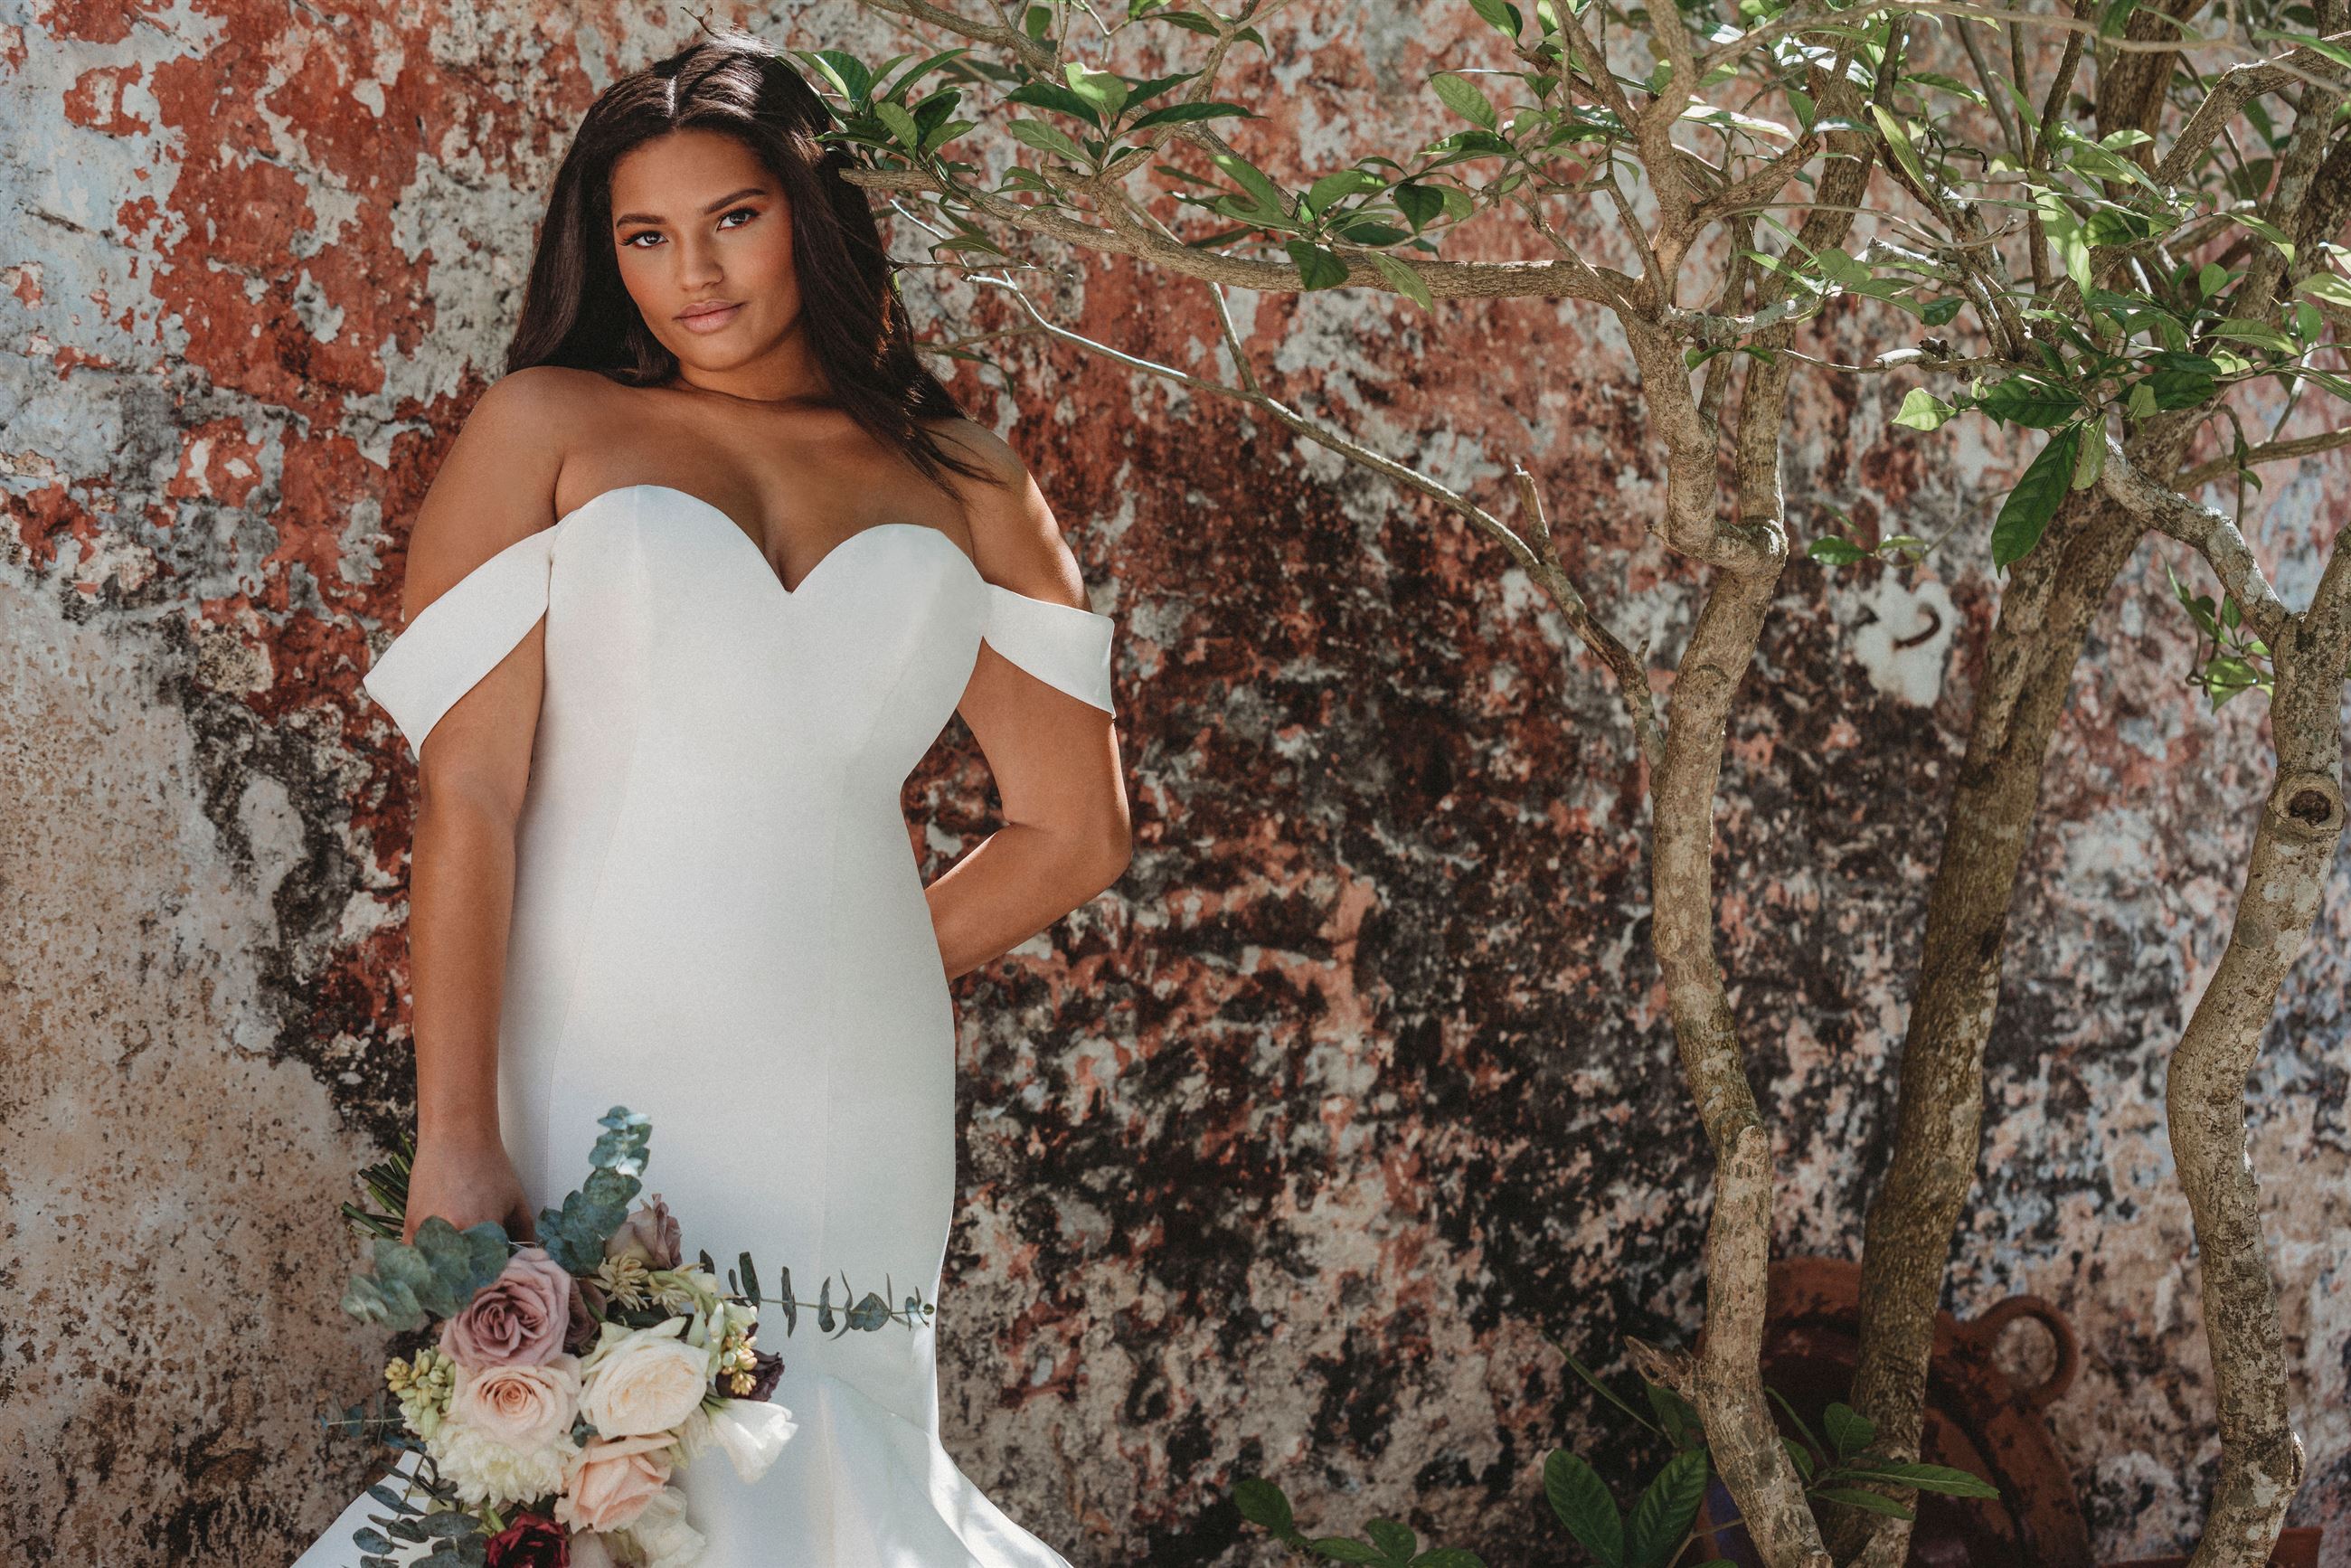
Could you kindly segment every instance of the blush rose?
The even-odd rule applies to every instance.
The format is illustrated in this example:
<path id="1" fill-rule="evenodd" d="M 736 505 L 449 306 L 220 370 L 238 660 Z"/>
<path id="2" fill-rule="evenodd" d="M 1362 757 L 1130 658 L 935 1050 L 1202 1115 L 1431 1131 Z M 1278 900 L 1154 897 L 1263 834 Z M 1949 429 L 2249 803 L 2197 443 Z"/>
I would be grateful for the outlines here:
<path id="1" fill-rule="evenodd" d="M 571 1276 L 541 1249 L 534 1246 L 518 1249 L 497 1279 L 475 1293 L 472 1300 L 444 1326 L 438 1348 L 463 1366 L 474 1368 L 545 1364 L 561 1353 L 570 1322 Z"/>
<path id="2" fill-rule="evenodd" d="M 673 1467 L 665 1453 L 672 1440 L 665 1435 L 595 1439 L 587 1444 L 568 1465 L 565 1490 L 554 1504 L 557 1519 L 576 1531 L 608 1531 L 627 1527 L 664 1488 Z"/>

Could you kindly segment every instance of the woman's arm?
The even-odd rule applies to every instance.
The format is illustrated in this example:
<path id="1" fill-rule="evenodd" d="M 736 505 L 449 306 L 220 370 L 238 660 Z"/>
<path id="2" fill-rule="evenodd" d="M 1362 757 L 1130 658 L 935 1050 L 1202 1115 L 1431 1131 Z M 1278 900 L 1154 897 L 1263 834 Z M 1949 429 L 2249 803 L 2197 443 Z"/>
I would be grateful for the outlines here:
<path id="1" fill-rule="evenodd" d="M 424 1218 L 437 1215 L 460 1228 L 495 1220 L 518 1239 L 535 1236 L 531 1207 L 502 1143 L 497 1103 L 497 1034 L 514 884 L 516 830 L 528 781 L 544 674 L 543 620 L 443 715 L 420 747 L 411 862 L 409 932 L 419 1131 L 404 1229 L 410 1239 Z M 480 399 L 445 458 L 418 513 L 409 542 L 402 610 L 407 621 L 492 555 L 554 521 L 554 495 L 561 465 L 557 408 L 564 391 L 561 379 L 525 371 L 498 382 Z"/>
<path id="2" fill-rule="evenodd" d="M 1133 831 L 1112 715 L 1035 679 L 984 643 L 959 710 L 979 745 L 996 782 L 1005 824 L 926 888 L 946 977 L 952 978 L 1005 953 L 1113 883 L 1130 862 Z M 1080 570 L 1043 497 L 1013 449 L 982 427 L 957 421 L 951 434 L 1008 482 L 1000 486 L 968 484 L 960 487 L 982 577 L 1022 594 L 1087 608 Z"/>

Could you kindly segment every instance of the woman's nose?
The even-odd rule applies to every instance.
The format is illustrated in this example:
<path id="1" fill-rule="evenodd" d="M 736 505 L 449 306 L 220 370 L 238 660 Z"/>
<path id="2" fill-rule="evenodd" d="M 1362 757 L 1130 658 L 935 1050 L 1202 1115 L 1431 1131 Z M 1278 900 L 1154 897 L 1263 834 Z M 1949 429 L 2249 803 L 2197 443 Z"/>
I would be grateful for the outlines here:
<path id="1" fill-rule="evenodd" d="M 705 240 L 687 240 L 678 246 L 682 285 L 690 288 L 702 287 L 723 280 L 723 269 L 715 247 Z"/>

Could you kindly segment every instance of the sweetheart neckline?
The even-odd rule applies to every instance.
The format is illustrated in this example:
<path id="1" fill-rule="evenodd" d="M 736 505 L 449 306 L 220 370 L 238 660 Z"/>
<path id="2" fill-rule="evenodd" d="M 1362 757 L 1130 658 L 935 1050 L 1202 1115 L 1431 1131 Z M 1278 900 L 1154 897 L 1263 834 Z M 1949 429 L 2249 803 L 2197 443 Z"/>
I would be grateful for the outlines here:
<path id="1" fill-rule="evenodd" d="M 648 483 L 616 486 L 601 491 L 558 517 L 550 532 L 609 497 L 643 491 L 657 491 L 686 500 L 726 527 L 759 563 L 760 574 L 788 602 L 800 598 L 828 564 L 856 540 L 867 535 L 895 529 L 913 529 L 939 538 L 983 585 L 1007 592 L 1019 591 L 987 581 L 969 555 L 943 530 L 928 525 L 900 520 L 886 521 L 854 530 L 828 548 L 795 586 L 787 586 L 758 541 L 728 513 L 705 498 L 676 486 Z M 1058 601 L 1037 599 L 1038 603 L 1061 604 Z"/>

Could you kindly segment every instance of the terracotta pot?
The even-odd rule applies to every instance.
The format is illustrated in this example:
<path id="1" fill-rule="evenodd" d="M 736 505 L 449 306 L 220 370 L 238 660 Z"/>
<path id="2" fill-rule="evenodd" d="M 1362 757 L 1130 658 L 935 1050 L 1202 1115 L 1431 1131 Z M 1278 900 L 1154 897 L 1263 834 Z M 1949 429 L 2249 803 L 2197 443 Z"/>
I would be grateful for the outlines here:
<path id="1" fill-rule="evenodd" d="M 2089 1542 L 2069 1469 L 2041 1412 L 2069 1387 L 2080 1366 L 2079 1348 L 2069 1322 L 2053 1305 L 2037 1298 L 2017 1295 L 1967 1322 L 1938 1312 L 1930 1365 L 1921 1458 L 1968 1471 L 2000 1488 L 1999 1500 L 1920 1495 L 1908 1563 L 1911 1568 L 1967 1568 L 1999 1563 L 2004 1568 L 2093 1568 Z M 1772 1265 L 1763 1362 L 1765 1384 L 1791 1403 L 1816 1434 L 1827 1405 L 1847 1399 L 1857 1358 L 1860 1267 L 1841 1260 L 1797 1257 Z M 2020 1386 L 1996 1364 L 1991 1349 L 2003 1330 L 2022 1317 L 2040 1322 L 2055 1343 L 2055 1367 L 2039 1385 Z M 1723 1561 L 1752 1561 L 1744 1535 L 1734 1525 L 1716 1539 Z M 1712 1520 L 1734 1514 L 1718 1482 L 1706 1511 Z"/>
<path id="2" fill-rule="evenodd" d="M 2269 1561 L 2272 1568 L 2317 1568 L 2323 1531 L 2320 1527 L 2299 1527 L 2283 1530 Z M 2108 1564 L 2106 1568 L 2185 1568 L 2189 1561 L 2189 1555 L 2181 1554 Z"/>

